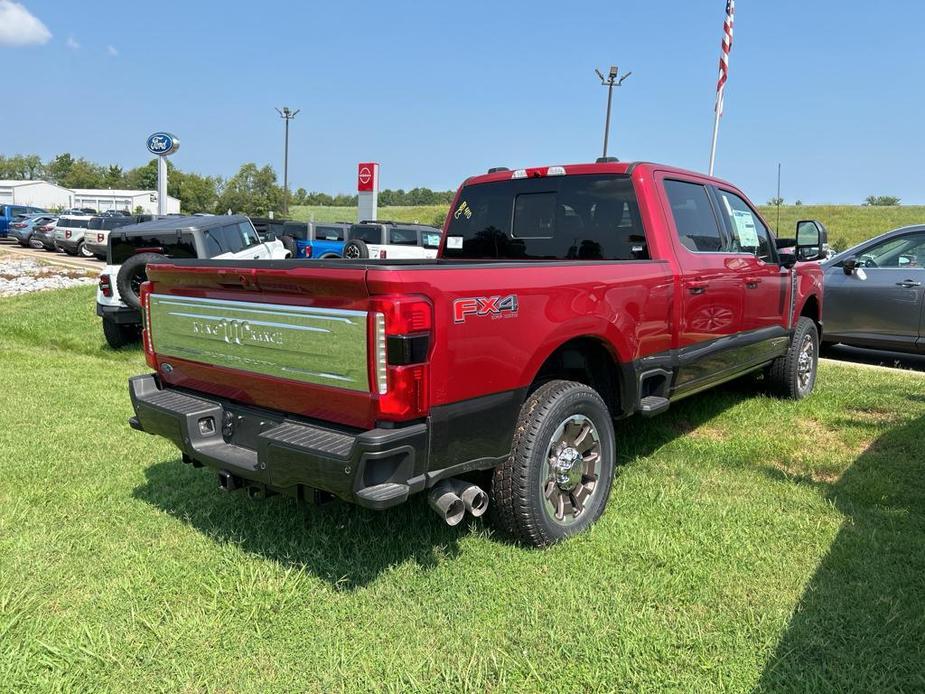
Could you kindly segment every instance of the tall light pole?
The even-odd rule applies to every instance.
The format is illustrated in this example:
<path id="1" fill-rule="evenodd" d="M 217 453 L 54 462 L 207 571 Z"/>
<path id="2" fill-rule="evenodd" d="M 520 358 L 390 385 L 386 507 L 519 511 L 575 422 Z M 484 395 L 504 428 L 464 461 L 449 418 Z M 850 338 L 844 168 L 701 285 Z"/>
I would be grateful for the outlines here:
<path id="1" fill-rule="evenodd" d="M 288 183 L 288 151 L 289 129 L 289 122 L 296 116 L 300 109 L 292 111 L 289 107 L 275 108 L 280 116 L 285 122 L 284 168 L 284 189 L 283 212 L 284 216 L 288 216 L 288 198 L 289 194 Z"/>
<path id="2" fill-rule="evenodd" d="M 618 79 L 618 66 L 611 66 L 607 78 L 602 74 L 600 70 L 595 69 L 596 74 L 601 79 L 601 84 L 608 87 L 608 94 L 606 116 L 604 134 L 603 157 L 606 158 L 607 154 L 611 116 L 611 111 L 613 88 L 622 86 L 623 81 L 632 73 L 628 72 Z"/>

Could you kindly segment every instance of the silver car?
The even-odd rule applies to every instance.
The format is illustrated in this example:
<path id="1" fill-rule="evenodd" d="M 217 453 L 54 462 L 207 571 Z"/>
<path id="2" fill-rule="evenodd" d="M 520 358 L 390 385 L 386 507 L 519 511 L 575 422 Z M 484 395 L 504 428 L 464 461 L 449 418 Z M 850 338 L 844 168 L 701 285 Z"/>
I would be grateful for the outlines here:
<path id="1" fill-rule="evenodd" d="M 925 316 L 923 312 L 923 297 L 925 293 L 925 225 L 905 227 L 890 231 L 838 254 L 822 264 L 825 274 L 823 315 L 824 319 L 824 344 L 839 343 L 862 347 L 914 353 L 925 352 Z"/>

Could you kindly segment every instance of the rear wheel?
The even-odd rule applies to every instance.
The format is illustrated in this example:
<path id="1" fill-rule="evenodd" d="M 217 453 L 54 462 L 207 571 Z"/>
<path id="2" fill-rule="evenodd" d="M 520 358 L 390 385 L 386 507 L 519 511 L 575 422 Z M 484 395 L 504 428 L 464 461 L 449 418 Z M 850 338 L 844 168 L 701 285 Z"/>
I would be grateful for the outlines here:
<path id="1" fill-rule="evenodd" d="M 769 383 L 774 391 L 784 397 L 797 400 L 804 398 L 812 392 L 816 379 L 819 351 L 819 336 L 814 321 L 805 317 L 799 317 L 791 343 L 786 353 L 772 362 L 768 372 Z"/>
<path id="2" fill-rule="evenodd" d="M 535 546 L 549 545 L 585 529 L 601 516 L 608 500 L 614 473 L 615 445 L 611 415 L 598 393 L 589 387 L 576 382 L 557 380 L 545 384 L 530 396 L 522 408 L 516 429 L 510 458 L 495 469 L 491 485 L 492 517 L 498 527 L 519 542 Z"/>
<path id="3" fill-rule="evenodd" d="M 345 244 L 343 254 L 344 258 L 351 260 L 369 258 L 369 250 L 367 244 L 361 240 L 357 239 L 349 241 Z"/>
<path id="4" fill-rule="evenodd" d="M 133 256 L 126 260 L 120 268 L 116 278 L 116 284 L 121 298 L 131 308 L 140 309 L 140 285 L 147 280 L 146 267 L 148 263 L 154 263 L 166 260 L 166 256 L 156 253 L 142 253 Z"/>
<path id="5" fill-rule="evenodd" d="M 76 255 L 86 258 L 93 258 L 94 255 L 87 247 L 84 241 L 80 241 L 77 247 Z"/>
<path id="6" fill-rule="evenodd" d="M 137 342 L 140 337 L 138 326 L 130 324 L 118 324 L 104 318 L 102 322 L 104 335 L 107 343 L 112 348 L 117 349 Z"/>

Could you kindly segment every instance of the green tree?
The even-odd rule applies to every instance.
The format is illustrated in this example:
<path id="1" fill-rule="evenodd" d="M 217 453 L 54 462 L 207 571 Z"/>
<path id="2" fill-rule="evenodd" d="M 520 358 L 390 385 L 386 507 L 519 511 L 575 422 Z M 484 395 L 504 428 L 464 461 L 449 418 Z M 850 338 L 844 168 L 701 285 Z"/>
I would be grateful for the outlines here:
<path id="1" fill-rule="evenodd" d="M 892 206 L 899 205 L 900 201 L 899 197 L 888 195 L 874 196 L 876 195 L 870 195 L 865 200 L 863 204 L 865 206 Z"/>
<path id="2" fill-rule="evenodd" d="M 8 157 L 0 156 L 0 178 L 16 180 L 30 180 L 43 178 L 45 171 L 45 167 L 38 155 L 14 155 Z"/>
<path id="3" fill-rule="evenodd" d="M 217 177 L 204 176 L 194 173 L 188 173 L 177 170 L 172 173 L 168 173 L 168 194 L 177 197 L 181 202 L 181 210 L 188 213 L 205 212 L 215 212 L 218 199 L 218 190 L 221 184 L 221 179 Z"/>
<path id="4" fill-rule="evenodd" d="M 58 155 L 51 161 L 46 164 L 46 175 L 47 179 L 54 183 L 60 184 L 66 178 L 74 164 L 74 159 L 70 153 L 64 153 Z"/>
<path id="5" fill-rule="evenodd" d="M 282 208 L 282 188 L 278 185 L 275 171 L 269 165 L 259 168 L 254 162 L 242 165 L 236 174 L 225 182 L 219 195 L 217 209 L 222 210 L 230 209 L 234 212 L 263 216 L 272 211 L 276 213 Z"/>
<path id="6" fill-rule="evenodd" d="M 67 173 L 57 184 L 67 188 L 99 188 L 104 187 L 106 173 L 103 167 L 88 161 L 82 157 L 73 162 Z"/>
<path id="7" fill-rule="evenodd" d="M 111 163 L 107 168 L 104 175 L 104 186 L 110 188 L 122 188 L 125 182 L 122 167 Z"/>

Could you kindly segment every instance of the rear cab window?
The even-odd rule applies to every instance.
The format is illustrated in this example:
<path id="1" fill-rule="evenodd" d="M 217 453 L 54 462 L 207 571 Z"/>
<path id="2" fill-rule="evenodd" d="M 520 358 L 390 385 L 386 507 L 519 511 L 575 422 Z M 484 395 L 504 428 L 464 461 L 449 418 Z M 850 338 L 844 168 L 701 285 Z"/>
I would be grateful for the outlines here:
<path id="1" fill-rule="evenodd" d="M 446 258 L 469 259 L 555 260 L 644 260 L 650 258 L 632 180 L 624 174 L 591 174 L 518 179 L 471 185 L 464 188 L 450 214 L 443 254 Z"/>
<path id="2" fill-rule="evenodd" d="M 336 226 L 316 226 L 314 232 L 314 239 L 324 241 L 344 241 L 344 228 Z"/>

